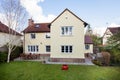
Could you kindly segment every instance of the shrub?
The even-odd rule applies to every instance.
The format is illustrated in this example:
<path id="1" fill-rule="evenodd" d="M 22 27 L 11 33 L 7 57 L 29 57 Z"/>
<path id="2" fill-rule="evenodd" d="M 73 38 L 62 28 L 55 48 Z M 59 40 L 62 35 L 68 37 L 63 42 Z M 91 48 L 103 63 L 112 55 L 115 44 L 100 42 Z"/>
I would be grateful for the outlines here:
<path id="1" fill-rule="evenodd" d="M 111 62 L 114 62 L 111 64 L 120 64 L 120 50 L 119 50 L 115 48 L 114 47 L 111 51 L 111 53 L 112 57 Z"/>
<path id="2" fill-rule="evenodd" d="M 105 51 L 109 52 L 111 56 L 110 59 L 110 65 L 120 65 L 120 49 L 118 47 L 114 46 L 105 46 L 107 47 L 103 47 L 102 46 L 101 51 Z"/>
<path id="3" fill-rule="evenodd" d="M 110 62 L 110 56 L 111 56 L 109 52 L 108 52 L 102 51 L 104 52 L 101 52 L 103 57 L 103 61 L 104 65 L 107 65 L 108 66 Z"/>
<path id="4" fill-rule="evenodd" d="M 95 65 L 102 66 L 102 63 L 100 61 L 96 60 L 92 60 L 92 61 Z"/>
<path id="5" fill-rule="evenodd" d="M 22 52 L 23 54 L 23 48 L 21 47 L 16 47 L 16 49 L 12 52 L 10 56 L 10 60 L 14 60 L 15 58 L 19 57 Z"/>
<path id="6" fill-rule="evenodd" d="M 0 62 L 5 62 L 7 59 L 7 52 L 0 52 Z"/>

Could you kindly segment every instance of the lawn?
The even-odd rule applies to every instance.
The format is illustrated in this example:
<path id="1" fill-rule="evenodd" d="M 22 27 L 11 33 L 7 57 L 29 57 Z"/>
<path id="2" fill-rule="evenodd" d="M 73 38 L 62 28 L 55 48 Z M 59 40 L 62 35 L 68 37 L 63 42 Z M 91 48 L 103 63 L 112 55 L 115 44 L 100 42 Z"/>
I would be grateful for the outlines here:
<path id="1" fill-rule="evenodd" d="M 120 80 L 120 67 L 105 67 L 93 66 L 77 65 L 69 65 L 69 70 L 65 71 L 61 70 L 61 65 L 45 64 L 43 64 L 39 62 L 24 62 L 20 61 L 22 62 L 18 62 L 4 63 L 0 64 L 0 80 Z"/>

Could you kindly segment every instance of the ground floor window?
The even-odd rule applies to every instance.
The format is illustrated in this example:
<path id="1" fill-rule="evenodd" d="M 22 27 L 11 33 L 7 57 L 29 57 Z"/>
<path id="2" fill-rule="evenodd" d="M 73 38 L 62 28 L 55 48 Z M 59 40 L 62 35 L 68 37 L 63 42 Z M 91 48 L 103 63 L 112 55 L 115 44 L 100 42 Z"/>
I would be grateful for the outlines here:
<path id="1" fill-rule="evenodd" d="M 46 48 L 46 52 L 50 52 L 51 50 L 51 49 L 50 45 L 47 45 Z"/>
<path id="2" fill-rule="evenodd" d="M 72 53 L 73 49 L 73 46 L 69 45 L 62 45 L 61 48 L 61 52 L 64 53 Z"/>
<path id="3" fill-rule="evenodd" d="M 28 45 L 28 52 L 38 52 L 39 50 L 39 46 L 37 45 Z"/>

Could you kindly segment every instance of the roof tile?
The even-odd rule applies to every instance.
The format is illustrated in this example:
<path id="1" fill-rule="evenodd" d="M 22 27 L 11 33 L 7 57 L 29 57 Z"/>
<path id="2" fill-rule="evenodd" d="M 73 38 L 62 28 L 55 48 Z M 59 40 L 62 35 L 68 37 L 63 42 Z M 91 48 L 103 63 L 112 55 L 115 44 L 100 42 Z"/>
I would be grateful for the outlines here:
<path id="1" fill-rule="evenodd" d="M 90 36 L 86 35 L 85 36 L 85 44 L 93 44 L 93 42 Z"/>
<path id="2" fill-rule="evenodd" d="M 114 34 L 120 31 L 120 27 L 110 27 L 108 28 L 112 34 Z"/>
<path id="3" fill-rule="evenodd" d="M 11 33 L 11 34 L 15 34 L 21 36 L 21 34 L 10 28 L 7 27 L 9 26 L 7 26 L 0 21 L 0 32 L 7 33 L 9 33 L 9 29 Z"/>
<path id="4" fill-rule="evenodd" d="M 37 32 L 50 32 L 50 23 L 34 23 L 34 25 L 33 26 L 29 26 L 22 32 L 27 33 L 29 33 L 34 32 L 32 33 Z"/>

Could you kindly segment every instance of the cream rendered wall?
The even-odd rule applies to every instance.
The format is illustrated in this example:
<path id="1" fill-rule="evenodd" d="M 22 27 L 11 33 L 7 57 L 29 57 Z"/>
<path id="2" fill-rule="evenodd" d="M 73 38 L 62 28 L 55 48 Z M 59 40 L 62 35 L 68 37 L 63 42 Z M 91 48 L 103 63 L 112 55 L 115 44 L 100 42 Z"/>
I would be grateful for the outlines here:
<path id="1" fill-rule="evenodd" d="M 93 44 L 87 44 L 90 46 L 89 49 L 85 49 L 85 53 L 93 53 Z"/>
<path id="2" fill-rule="evenodd" d="M 60 16 L 58 16 L 60 17 L 56 19 L 51 25 L 51 56 L 49 57 L 54 58 L 84 58 L 84 26 L 82 21 L 81 21 L 73 15 L 68 11 L 66 11 Z M 61 33 L 61 27 L 64 26 L 73 26 L 73 31 L 71 36 L 62 36 Z M 61 53 L 61 45 L 72 45 L 73 47 L 73 52 L 71 53 Z"/>
<path id="3" fill-rule="evenodd" d="M 21 36 L 13 35 L 9 35 L 10 34 L 0 32 L 0 47 L 1 47 L 5 45 L 9 42 L 9 36 L 10 36 L 10 40 L 13 41 L 10 43 L 14 45 L 21 46 L 22 45 L 21 40 Z"/>
<path id="4" fill-rule="evenodd" d="M 107 31 L 106 31 L 104 36 L 103 39 L 103 45 L 106 45 L 109 37 L 113 35 L 108 28 Z"/>
<path id="5" fill-rule="evenodd" d="M 47 53 L 48 55 L 48 52 L 46 52 L 46 45 L 50 45 L 50 38 L 46 38 L 46 33 L 34 33 L 36 34 L 36 38 L 35 39 L 31 39 L 31 35 L 30 34 L 32 33 L 26 33 L 24 39 L 25 37 L 25 53 L 29 53 L 28 50 L 28 45 L 38 45 L 39 47 L 39 52 L 35 53 L 38 54 L 46 54 Z"/>

